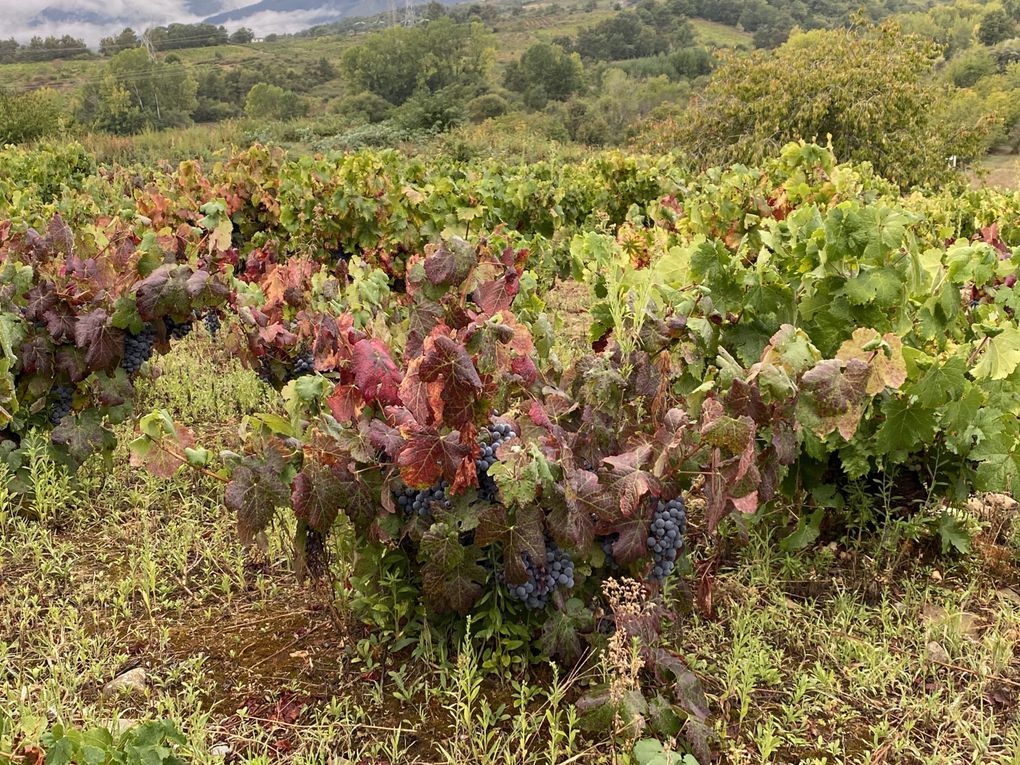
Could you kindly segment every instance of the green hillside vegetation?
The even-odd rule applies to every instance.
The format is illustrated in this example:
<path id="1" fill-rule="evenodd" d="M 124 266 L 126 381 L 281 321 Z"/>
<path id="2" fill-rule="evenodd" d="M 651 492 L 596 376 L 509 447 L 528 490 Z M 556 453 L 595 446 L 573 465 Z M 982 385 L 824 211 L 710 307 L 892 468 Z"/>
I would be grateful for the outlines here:
<path id="1" fill-rule="evenodd" d="M 840 2 L 812 11 L 777 0 L 736 0 L 723 4 L 697 0 L 645 0 L 631 5 L 585 2 L 442 6 L 435 2 L 417 9 L 418 25 L 387 28 L 389 16 L 348 20 L 295 35 L 254 41 L 245 29 L 229 35 L 221 27 L 176 25 L 147 31 L 156 53 L 145 52 L 134 29 L 106 38 L 98 52 L 30 63 L 31 45 L 5 49 L 13 63 L 0 65 L 0 86 L 10 107 L 0 119 L 0 139 L 18 143 L 57 133 L 78 136 L 105 159 L 121 161 L 208 156 L 228 146 L 269 141 L 299 151 L 345 150 L 367 146 L 398 146 L 411 151 L 429 150 L 436 142 L 460 152 L 542 153 L 545 142 L 586 146 L 627 145 L 685 150 L 702 166 L 720 161 L 756 161 L 789 140 L 831 140 L 840 157 L 874 161 L 881 171 L 907 185 L 938 181 L 950 166 L 968 165 L 991 150 L 1014 152 L 1019 147 L 1020 13 L 1017 3 L 887 4 L 857 12 Z M 896 169 L 889 158 L 916 140 L 925 157 Z M 879 34 L 871 26 L 895 11 Z M 521 143 L 521 130 L 540 140 Z M 217 130 L 191 130 L 215 122 Z"/>

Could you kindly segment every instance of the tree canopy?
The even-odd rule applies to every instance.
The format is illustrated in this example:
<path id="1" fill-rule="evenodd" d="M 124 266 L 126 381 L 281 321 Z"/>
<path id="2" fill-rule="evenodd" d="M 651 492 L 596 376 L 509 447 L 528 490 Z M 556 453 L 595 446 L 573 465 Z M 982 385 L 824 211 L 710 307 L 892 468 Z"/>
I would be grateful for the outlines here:
<path id="1" fill-rule="evenodd" d="M 648 142 L 661 148 L 680 147 L 703 166 L 734 162 L 753 163 L 777 152 L 788 141 L 800 139 L 830 141 L 838 157 L 869 162 L 883 175 L 905 186 L 947 175 L 950 155 L 965 159 L 979 155 L 998 126 L 995 113 L 971 114 L 966 123 L 949 118 L 948 94 L 930 75 L 941 51 L 930 40 L 903 32 L 895 23 L 797 34 L 775 51 L 728 57 L 716 71 L 702 96 L 694 101 L 683 119 L 654 125 L 647 131 Z"/>
<path id="2" fill-rule="evenodd" d="M 364 43 L 351 48 L 343 55 L 342 64 L 345 73 L 357 89 L 374 93 L 399 106 L 421 88 L 433 93 L 454 85 L 479 85 L 484 81 L 491 58 L 490 37 L 479 23 L 458 23 L 446 16 L 422 26 L 409 28 L 395 27 L 369 36 Z"/>

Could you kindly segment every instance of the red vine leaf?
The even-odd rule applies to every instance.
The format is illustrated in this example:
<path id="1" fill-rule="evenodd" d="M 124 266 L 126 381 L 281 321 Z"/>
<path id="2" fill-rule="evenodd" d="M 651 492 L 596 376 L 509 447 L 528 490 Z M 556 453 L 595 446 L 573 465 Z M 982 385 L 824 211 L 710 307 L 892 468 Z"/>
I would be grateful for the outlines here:
<path id="1" fill-rule="evenodd" d="M 483 312 L 491 316 L 497 312 L 509 310 L 520 289 L 520 277 L 515 268 L 507 268 L 504 275 L 500 278 L 482 283 L 479 287 L 476 294 L 476 301 Z"/>
<path id="2" fill-rule="evenodd" d="M 436 285 L 457 286 L 465 281 L 478 261 L 478 256 L 473 246 L 462 239 L 456 237 L 427 249 L 427 253 L 423 264 L 425 275 L 431 284 Z"/>
<path id="3" fill-rule="evenodd" d="M 465 483 L 465 464 L 474 470 L 474 446 L 461 443 L 458 433 L 451 433 L 444 437 L 435 428 L 424 428 L 416 427 L 409 433 L 405 433 L 407 441 L 399 453 L 397 460 L 403 481 L 410 487 L 427 488 L 444 477 L 450 482 L 455 493 L 469 485 Z"/>
<path id="4" fill-rule="evenodd" d="M 400 388 L 402 377 L 398 368 L 391 358 L 387 349 L 379 340 L 362 339 L 356 343 L 353 350 L 353 367 L 355 383 L 364 399 L 370 403 L 378 403 L 384 405 L 395 405 L 400 403 Z"/>

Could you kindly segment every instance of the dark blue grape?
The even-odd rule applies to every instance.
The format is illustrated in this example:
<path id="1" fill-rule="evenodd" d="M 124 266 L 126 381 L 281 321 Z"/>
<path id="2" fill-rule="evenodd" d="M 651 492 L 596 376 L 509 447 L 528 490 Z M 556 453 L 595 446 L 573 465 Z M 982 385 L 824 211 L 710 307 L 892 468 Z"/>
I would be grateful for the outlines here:
<path id="1" fill-rule="evenodd" d="M 49 416 L 50 422 L 54 425 L 58 425 L 63 419 L 63 418 L 71 413 L 72 407 L 73 392 L 72 388 L 66 385 L 58 385 L 52 389 L 53 397 Z"/>
<path id="2" fill-rule="evenodd" d="M 129 375 L 137 373 L 143 364 L 151 358 L 156 335 L 154 327 L 147 323 L 139 334 L 129 332 L 125 335 L 122 361 L 121 366 Z"/>
<path id="3" fill-rule="evenodd" d="M 597 539 L 606 557 L 606 567 L 611 570 L 617 569 L 618 565 L 613 555 L 613 546 L 619 538 L 618 532 L 613 534 L 598 537 Z"/>
<path id="4" fill-rule="evenodd" d="M 646 541 L 653 558 L 652 579 L 659 582 L 663 581 L 674 569 L 678 553 L 683 544 L 683 536 L 686 529 L 686 513 L 682 498 L 678 497 L 667 501 L 659 500 L 649 528 L 649 535 Z"/>
<path id="5" fill-rule="evenodd" d="M 295 361 L 291 373 L 291 379 L 314 373 L 314 359 L 311 352 L 303 352 Z"/>
<path id="6" fill-rule="evenodd" d="M 436 504 L 448 509 L 452 506 L 447 493 L 448 484 L 444 479 L 433 486 L 424 490 L 418 490 L 402 485 L 395 495 L 396 502 L 407 517 L 416 512 L 420 517 L 430 517 Z"/>
<path id="7" fill-rule="evenodd" d="M 500 446 L 515 437 L 515 433 L 510 425 L 506 423 L 497 423 L 486 427 L 479 435 L 481 450 L 480 456 L 475 462 L 479 486 L 479 496 L 486 501 L 496 501 L 498 497 L 498 489 L 494 480 L 487 472 L 498 460 L 496 453 Z"/>
<path id="8" fill-rule="evenodd" d="M 506 584 L 509 595 L 512 599 L 523 602 L 528 609 L 537 610 L 545 607 L 553 591 L 558 587 L 570 590 L 574 585 L 574 564 L 568 553 L 562 550 L 552 540 L 546 540 L 546 564 L 543 568 L 536 566 L 528 553 L 522 554 L 528 579 L 520 584 Z"/>
<path id="9" fill-rule="evenodd" d="M 192 331 L 192 323 L 189 321 L 179 323 L 169 316 L 164 316 L 163 321 L 167 335 L 174 340 L 182 340 Z"/>
<path id="10" fill-rule="evenodd" d="M 219 314 L 214 311 L 209 311 L 204 317 L 203 321 L 211 337 L 215 339 L 221 327 L 221 320 Z"/>

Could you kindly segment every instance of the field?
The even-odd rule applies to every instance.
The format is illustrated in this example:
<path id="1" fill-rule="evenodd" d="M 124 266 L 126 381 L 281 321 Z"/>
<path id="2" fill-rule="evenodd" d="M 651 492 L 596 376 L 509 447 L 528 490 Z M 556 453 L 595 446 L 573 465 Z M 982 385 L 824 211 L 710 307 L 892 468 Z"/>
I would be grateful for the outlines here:
<path id="1" fill-rule="evenodd" d="M 306 157 L 259 145 L 203 164 L 101 167 L 82 145 L 0 152 L 0 426 L 0 764 L 124 762 L 429 764 L 496 763 L 651 765 L 1020 762 L 1020 327 L 1018 197 L 989 188 L 905 194 L 864 164 L 841 163 L 825 147 L 793 142 L 759 168 L 736 166 L 698 174 L 678 155 L 651 156 L 611 151 L 532 162 L 411 157 L 389 150 Z"/>
<path id="2" fill-rule="evenodd" d="M 547 669 L 522 677 L 492 678 L 467 656 L 452 657 L 439 645 L 389 651 L 393 637 L 364 629 L 351 617 L 344 571 L 350 546 L 338 539 L 336 590 L 298 588 L 292 576 L 284 535 L 273 534 L 267 555 L 247 555 L 237 543 L 233 523 L 211 482 L 187 473 L 166 481 L 138 474 L 121 449 L 110 474 L 97 462 L 84 468 L 75 487 L 40 463 L 37 478 L 48 487 L 44 523 L 19 518 L 7 502 L 0 509 L 0 672 L 5 679 L 0 704 L 13 715 L 17 731 L 29 737 L 53 718 L 83 726 L 126 727 L 146 718 L 169 718 L 187 735 L 186 756 L 196 762 L 320 762 L 331 756 L 350 763 L 625 762 L 630 753 L 619 744 L 580 732 L 571 706 L 588 683 L 615 669 L 596 658 L 558 678 Z M 889 526 L 887 539 L 828 545 L 806 555 L 779 555 L 766 529 L 752 529 L 746 542 L 727 554 L 716 579 L 712 617 L 691 613 L 693 580 L 683 579 L 667 595 L 677 612 L 663 640 L 686 657 L 701 679 L 710 712 L 710 740 L 725 762 L 901 763 L 1016 762 L 1020 737 L 1017 702 L 1020 685 L 1020 543 L 1015 506 L 990 509 L 975 557 L 956 563 L 921 554 Z M 210 443 L 235 446 L 237 418 L 271 404 L 273 391 L 226 357 L 211 339 L 196 333 L 159 364 L 162 375 L 142 385 L 143 405 L 167 408 Z M 144 685 L 108 698 L 102 687 L 135 667 L 145 670 Z"/>

